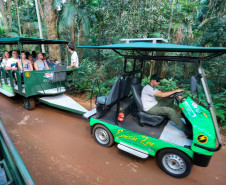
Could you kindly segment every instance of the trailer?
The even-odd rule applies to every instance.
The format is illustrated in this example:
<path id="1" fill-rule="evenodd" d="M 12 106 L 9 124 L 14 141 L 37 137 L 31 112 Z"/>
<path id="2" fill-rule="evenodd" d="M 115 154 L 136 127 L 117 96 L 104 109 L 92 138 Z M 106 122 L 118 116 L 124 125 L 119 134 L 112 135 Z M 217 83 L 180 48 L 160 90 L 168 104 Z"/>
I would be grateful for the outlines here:
<path id="1" fill-rule="evenodd" d="M 68 96 L 64 94 L 66 90 L 65 82 L 67 74 L 66 73 L 75 69 L 68 69 L 67 67 L 70 62 L 62 61 L 54 69 L 44 70 L 40 70 L 24 71 L 22 75 L 19 71 L 15 71 L 17 82 L 15 82 L 14 77 L 12 71 L 7 71 L 2 67 L 0 70 L 0 93 L 12 98 L 18 94 L 24 97 L 24 107 L 28 110 L 34 109 L 37 102 L 41 102 L 54 107 L 69 111 L 80 114 L 83 114 L 88 111 Z M 21 37 L 14 37 L 10 38 L 4 38 L 0 39 L 0 45 L 6 45 L 17 46 L 18 50 L 21 52 L 24 45 L 40 45 L 59 44 L 64 45 L 69 43 L 72 41 L 59 40 L 41 39 L 37 38 Z"/>

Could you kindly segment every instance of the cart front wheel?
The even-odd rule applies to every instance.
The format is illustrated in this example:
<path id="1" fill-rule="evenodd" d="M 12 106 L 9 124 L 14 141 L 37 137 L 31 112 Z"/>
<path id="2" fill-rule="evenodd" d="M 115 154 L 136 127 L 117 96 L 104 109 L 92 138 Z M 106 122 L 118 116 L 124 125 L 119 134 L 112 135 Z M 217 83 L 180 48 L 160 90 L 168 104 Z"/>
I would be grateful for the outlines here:
<path id="1" fill-rule="evenodd" d="M 27 110 L 31 110 L 35 108 L 35 102 L 34 98 L 24 98 L 24 105 Z"/>
<path id="2" fill-rule="evenodd" d="M 161 151 L 160 151 L 158 155 L 158 163 L 162 170 L 166 172 L 168 174 L 174 177 L 178 178 L 182 178 L 187 176 L 190 174 L 192 167 L 192 163 L 189 157 L 184 153 L 178 150 L 174 149 L 165 149 Z"/>
<path id="3" fill-rule="evenodd" d="M 104 146 L 108 147 L 113 145 L 114 143 L 114 139 L 112 134 L 111 133 L 105 126 L 98 124 L 99 125 L 95 125 L 93 131 L 93 137 L 95 138 L 96 142 L 103 146 Z"/>

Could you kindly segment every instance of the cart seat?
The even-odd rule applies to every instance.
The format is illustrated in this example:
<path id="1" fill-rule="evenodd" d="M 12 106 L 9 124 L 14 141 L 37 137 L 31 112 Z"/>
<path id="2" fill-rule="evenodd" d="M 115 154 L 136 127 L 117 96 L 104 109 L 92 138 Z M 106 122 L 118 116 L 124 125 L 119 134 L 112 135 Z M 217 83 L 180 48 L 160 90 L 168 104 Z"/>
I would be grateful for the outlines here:
<path id="1" fill-rule="evenodd" d="M 118 78 L 113 85 L 113 86 L 109 94 L 110 95 L 103 95 L 99 97 L 98 96 L 96 102 L 100 104 L 108 106 L 114 103 L 118 100 L 119 87 L 120 83 L 120 78 Z M 125 79 L 121 78 L 121 90 L 120 88 L 121 94 L 121 99 L 122 99 L 128 96 L 129 93 L 131 89 L 130 86 L 130 78 Z"/>
<path id="2" fill-rule="evenodd" d="M 116 79 L 110 92 L 108 95 L 104 95 L 104 96 L 97 97 L 96 101 L 97 107 L 97 114 L 96 114 L 98 118 L 99 118 L 105 114 L 110 107 L 116 103 L 119 99 L 119 89 L 121 92 L 120 100 L 125 98 L 128 97 L 130 90 L 131 90 L 130 85 L 130 78 L 124 79 L 123 77 L 119 77 L 121 78 Z M 121 88 L 120 85 L 120 80 L 121 82 Z"/>
<path id="3" fill-rule="evenodd" d="M 131 87 L 133 95 L 138 110 L 139 122 L 139 123 L 142 127 L 145 124 L 152 126 L 156 126 L 160 124 L 164 121 L 165 117 L 163 116 L 155 115 L 151 115 L 143 111 L 143 107 L 141 99 L 141 95 L 142 87 L 140 83 L 140 79 L 137 77 L 136 77 L 132 79 L 131 83 Z"/>
<path id="4" fill-rule="evenodd" d="M 55 67 L 53 74 L 54 75 L 50 78 L 48 79 L 53 82 L 64 81 L 66 78 L 66 65 L 63 63 L 58 63 Z"/>

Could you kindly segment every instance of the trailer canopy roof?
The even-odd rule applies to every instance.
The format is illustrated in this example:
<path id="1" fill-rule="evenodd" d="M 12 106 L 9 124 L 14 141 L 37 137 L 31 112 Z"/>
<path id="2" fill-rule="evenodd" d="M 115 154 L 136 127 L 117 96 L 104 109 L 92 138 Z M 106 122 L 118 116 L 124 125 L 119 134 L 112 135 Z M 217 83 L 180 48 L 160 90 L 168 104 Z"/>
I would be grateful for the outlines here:
<path id="1" fill-rule="evenodd" d="M 9 38 L 1 38 L 0 41 L 0 45 L 8 45 L 25 44 L 66 44 L 72 42 L 70 41 L 62 40 L 58 40 L 42 39 L 38 38 L 22 37 L 13 37 Z"/>
<path id="2" fill-rule="evenodd" d="M 173 52 L 189 52 L 208 53 L 225 53 L 226 51 L 226 47 L 203 47 L 195 46 L 181 45 L 173 44 L 159 43 L 139 42 L 133 42 L 131 43 L 122 43 L 109 45 L 95 46 L 79 46 L 76 48 L 83 48 L 100 49 L 104 49 L 123 50 L 130 50 L 149 51 L 154 51 Z"/>

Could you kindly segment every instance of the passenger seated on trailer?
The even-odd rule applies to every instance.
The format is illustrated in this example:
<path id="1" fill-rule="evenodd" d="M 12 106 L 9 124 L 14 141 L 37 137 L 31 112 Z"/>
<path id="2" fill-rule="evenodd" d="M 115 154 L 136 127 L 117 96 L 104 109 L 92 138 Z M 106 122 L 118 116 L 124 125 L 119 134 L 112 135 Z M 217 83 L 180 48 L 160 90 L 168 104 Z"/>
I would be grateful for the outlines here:
<path id="1" fill-rule="evenodd" d="M 34 62 L 38 59 L 37 56 L 36 51 L 32 51 L 33 62 Z"/>
<path id="2" fill-rule="evenodd" d="M 3 56 L 2 60 L 1 67 L 5 69 L 7 62 L 10 58 L 10 56 L 9 52 L 5 50 Z"/>
<path id="3" fill-rule="evenodd" d="M 53 69 L 55 69 L 56 65 L 59 63 L 60 63 L 56 58 L 54 61 Z"/>
<path id="4" fill-rule="evenodd" d="M 178 89 L 171 91 L 166 92 L 162 92 L 155 88 L 160 84 L 160 82 L 161 78 L 156 74 L 155 74 L 151 76 L 151 78 L 150 83 L 145 86 L 142 91 L 141 98 L 143 106 L 144 111 L 149 114 L 153 115 L 157 115 L 166 116 L 176 124 L 182 130 L 189 136 L 192 134 L 188 127 L 185 126 L 185 125 L 180 118 L 180 117 L 173 108 L 173 106 L 174 98 L 169 99 L 165 98 L 176 93 L 184 91 L 182 89 Z M 158 101 L 157 101 L 155 97 L 158 97 L 163 98 Z M 181 99 L 183 98 L 179 96 L 180 100 Z"/>
<path id="5" fill-rule="evenodd" d="M 43 58 L 43 57 L 42 53 L 38 53 L 37 56 L 38 59 L 34 62 L 34 66 L 35 70 L 44 70 L 49 69 L 49 67 L 46 61 L 44 63 Z"/>
<path id="6" fill-rule="evenodd" d="M 32 71 L 33 69 L 33 67 L 30 61 L 26 59 L 26 55 L 24 51 L 21 52 L 22 58 L 22 63 L 20 59 L 18 62 L 18 67 L 21 74 L 23 74 L 23 71 Z"/>
<path id="7" fill-rule="evenodd" d="M 12 58 L 8 59 L 5 69 L 7 71 L 16 71 L 17 69 L 16 65 L 19 60 L 19 59 L 18 55 L 19 57 L 18 52 L 17 50 L 13 50 L 12 53 L 13 58 L 12 56 Z"/>
<path id="8" fill-rule="evenodd" d="M 27 56 L 29 57 L 27 57 L 29 62 L 30 62 L 33 68 L 34 71 L 34 64 L 33 57 L 30 53 L 30 55 Z"/>
<path id="9" fill-rule="evenodd" d="M 47 57 L 45 53 L 42 53 L 43 57 L 43 61 L 47 63 L 48 65 L 50 62 L 50 61 Z"/>

